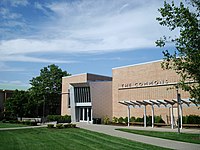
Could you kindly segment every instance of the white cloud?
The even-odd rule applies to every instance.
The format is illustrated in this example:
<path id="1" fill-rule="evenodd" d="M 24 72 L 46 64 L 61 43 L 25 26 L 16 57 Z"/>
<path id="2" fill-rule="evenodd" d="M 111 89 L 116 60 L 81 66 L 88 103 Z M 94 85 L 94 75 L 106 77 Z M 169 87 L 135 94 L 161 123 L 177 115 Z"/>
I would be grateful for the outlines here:
<path id="1" fill-rule="evenodd" d="M 25 55 L 15 55 L 17 54 L 12 55 L 12 54 L 10 55 L 4 54 L 4 57 L 0 57 L 0 62 L 16 61 L 21 62 L 34 62 L 39 63 L 37 62 L 42 63 L 77 63 L 77 61 L 71 61 L 63 60 L 47 59 L 34 57 L 30 57 Z"/>
<path id="2" fill-rule="evenodd" d="M 157 9 L 162 6 L 162 2 L 158 0 L 153 0 L 150 2 L 146 0 L 140 2 L 136 0 L 132 1 L 128 0 L 109 0 L 111 1 L 103 0 L 96 1 L 90 0 L 83 1 L 61 2 L 56 2 L 44 5 L 35 2 L 35 7 L 45 12 L 48 9 L 52 11 L 54 15 L 49 16 L 49 20 L 40 24 L 36 27 L 38 31 L 37 33 L 32 33 L 31 37 L 17 38 L 9 40 L 0 41 L 0 52 L 1 54 L 0 61 L 10 61 L 49 62 L 49 60 L 38 58 L 28 57 L 27 54 L 38 53 L 56 52 L 69 53 L 90 53 L 114 51 L 128 49 L 146 48 L 155 46 L 154 42 L 165 32 L 158 24 L 158 23 L 155 19 L 158 15 Z M 64 62 L 66 61 L 59 60 L 57 62 Z"/>

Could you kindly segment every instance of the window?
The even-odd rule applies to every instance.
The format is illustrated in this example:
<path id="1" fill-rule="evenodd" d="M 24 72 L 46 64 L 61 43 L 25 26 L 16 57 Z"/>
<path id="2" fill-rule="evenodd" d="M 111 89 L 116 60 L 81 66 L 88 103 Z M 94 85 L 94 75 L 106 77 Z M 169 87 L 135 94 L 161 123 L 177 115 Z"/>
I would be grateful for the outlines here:
<path id="1" fill-rule="evenodd" d="M 68 89 L 68 108 L 70 108 L 70 89 Z"/>
<path id="2" fill-rule="evenodd" d="M 75 87 L 74 90 L 74 94 L 75 102 L 78 103 L 84 103 L 91 102 L 90 92 L 90 88 L 88 87 Z"/>

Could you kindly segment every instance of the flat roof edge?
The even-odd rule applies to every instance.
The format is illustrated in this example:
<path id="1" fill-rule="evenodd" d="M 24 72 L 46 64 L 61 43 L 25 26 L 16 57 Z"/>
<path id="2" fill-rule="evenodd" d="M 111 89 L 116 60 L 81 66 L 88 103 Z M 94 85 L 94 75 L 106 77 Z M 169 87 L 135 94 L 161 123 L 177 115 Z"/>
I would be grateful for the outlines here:
<path id="1" fill-rule="evenodd" d="M 112 78 L 111 76 L 102 75 L 90 73 L 87 73 L 87 75 L 89 75 L 99 76 L 103 77 Z"/>
<path id="2" fill-rule="evenodd" d="M 61 78 L 68 78 L 81 75 L 87 75 L 87 73 L 79 73 L 81 74 L 76 74 L 68 76 L 65 76 Z"/>
<path id="3" fill-rule="evenodd" d="M 117 67 L 112 68 L 112 70 L 123 68 L 136 66 L 141 65 L 150 64 L 151 63 L 160 62 L 158 61 L 162 62 L 164 60 L 156 60 L 152 61 L 146 62 L 136 64 L 128 65 Z"/>
<path id="4" fill-rule="evenodd" d="M 68 78 L 81 75 L 92 75 L 104 77 L 112 78 L 112 77 L 104 75 L 95 74 L 91 73 L 79 73 L 81 74 L 76 74 L 69 76 L 65 76 L 61 78 Z"/>

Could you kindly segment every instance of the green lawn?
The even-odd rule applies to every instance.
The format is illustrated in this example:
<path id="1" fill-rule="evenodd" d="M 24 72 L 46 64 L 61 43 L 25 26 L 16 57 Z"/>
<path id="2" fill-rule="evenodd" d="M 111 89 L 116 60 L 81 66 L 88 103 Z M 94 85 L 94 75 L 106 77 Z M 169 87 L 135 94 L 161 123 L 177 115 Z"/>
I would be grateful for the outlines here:
<path id="1" fill-rule="evenodd" d="M 59 129 L 36 128 L 34 129 L 27 129 L 7 131 L 0 131 L 0 149 L 5 150 L 28 150 L 32 149 L 37 150 L 73 150 L 83 150 L 81 149 L 88 150 L 92 149 L 99 150 L 108 150 L 115 149 L 122 150 L 122 149 L 126 150 L 130 150 L 137 149 L 137 150 L 144 149 L 166 149 L 160 147 L 149 145 L 143 143 L 135 142 L 128 140 L 107 135 L 86 130 L 77 128 Z"/>
<path id="2" fill-rule="evenodd" d="M 115 129 L 118 130 L 131 133 L 136 134 L 144 135 L 149 136 L 161 138 L 173 140 L 185 142 L 194 143 L 200 144 L 200 131 L 199 134 L 195 134 L 183 133 L 178 134 L 177 132 L 165 132 L 151 131 L 141 130 L 125 129 Z"/>
<path id="3" fill-rule="evenodd" d="M 28 125 L 19 124 L 17 124 L 11 123 L 13 124 L 9 123 L 4 123 L 0 122 L 0 128 L 7 128 L 20 127 L 24 127 Z"/>

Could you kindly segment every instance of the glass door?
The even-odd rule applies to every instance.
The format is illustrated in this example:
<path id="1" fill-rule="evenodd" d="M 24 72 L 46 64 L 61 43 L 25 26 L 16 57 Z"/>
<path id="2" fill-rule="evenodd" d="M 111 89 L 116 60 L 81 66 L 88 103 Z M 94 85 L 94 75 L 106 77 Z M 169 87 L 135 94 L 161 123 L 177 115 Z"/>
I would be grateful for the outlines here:
<path id="1" fill-rule="evenodd" d="M 92 108 L 90 107 L 80 107 L 79 110 L 79 118 L 80 122 L 87 122 L 92 121 Z"/>

